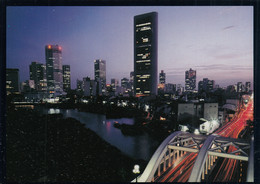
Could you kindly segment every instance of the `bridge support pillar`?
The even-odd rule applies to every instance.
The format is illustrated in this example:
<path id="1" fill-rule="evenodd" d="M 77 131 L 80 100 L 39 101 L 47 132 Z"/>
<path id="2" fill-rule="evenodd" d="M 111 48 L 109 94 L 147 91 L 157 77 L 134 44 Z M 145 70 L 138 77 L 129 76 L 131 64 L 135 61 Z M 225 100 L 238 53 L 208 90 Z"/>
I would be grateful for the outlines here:
<path id="1" fill-rule="evenodd" d="M 208 170 L 210 170 L 211 162 L 211 156 L 208 156 Z"/>
<path id="2" fill-rule="evenodd" d="M 180 159 L 179 158 L 179 150 L 177 150 L 177 159 L 176 160 Z"/>
<path id="3" fill-rule="evenodd" d="M 202 180 L 206 179 L 205 178 L 205 166 L 203 166 L 202 175 Z"/>
<path id="4" fill-rule="evenodd" d="M 172 166 L 171 165 L 171 149 L 168 149 L 169 157 L 168 163 L 168 167 Z"/>
<path id="5" fill-rule="evenodd" d="M 166 154 L 165 152 L 164 157 L 163 170 L 165 173 L 166 169 Z"/>
<path id="6" fill-rule="evenodd" d="M 208 158 L 206 159 L 205 168 L 205 174 L 208 174 Z"/>
<path id="7" fill-rule="evenodd" d="M 175 162 L 175 158 L 176 160 L 175 156 L 176 152 L 177 151 L 173 150 L 173 157 L 172 164 L 176 163 Z"/>
<path id="8" fill-rule="evenodd" d="M 160 172 L 161 164 L 159 164 L 158 171 L 158 176 L 162 175 L 161 174 Z"/>
<path id="9" fill-rule="evenodd" d="M 213 156 L 211 156 L 211 166 L 213 166 Z"/>

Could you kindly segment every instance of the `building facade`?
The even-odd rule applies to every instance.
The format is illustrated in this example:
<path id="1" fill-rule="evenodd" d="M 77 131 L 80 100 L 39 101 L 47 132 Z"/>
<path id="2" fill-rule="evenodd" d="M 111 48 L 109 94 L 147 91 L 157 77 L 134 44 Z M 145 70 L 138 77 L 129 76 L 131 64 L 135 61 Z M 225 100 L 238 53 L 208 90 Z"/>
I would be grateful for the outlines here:
<path id="1" fill-rule="evenodd" d="M 165 84 L 166 82 L 166 75 L 162 69 L 161 72 L 159 75 L 159 83 L 161 84 Z"/>
<path id="2" fill-rule="evenodd" d="M 134 92 L 135 96 L 139 97 L 140 96 L 144 96 L 157 95 L 157 85 L 158 79 L 157 73 L 158 63 L 157 59 L 158 55 L 158 43 L 158 12 L 152 12 L 146 14 L 138 15 L 134 17 Z"/>
<path id="3" fill-rule="evenodd" d="M 203 103 L 199 102 L 201 103 L 179 103 L 178 106 L 178 120 L 179 120 L 185 116 L 195 116 L 199 118 L 203 118 L 207 120 L 208 121 L 218 120 L 218 103 Z"/>
<path id="4" fill-rule="evenodd" d="M 106 92 L 106 62 L 105 60 L 97 59 L 98 60 L 94 60 L 94 69 L 95 81 L 101 84 L 101 88 L 102 94 L 103 96 Z M 100 91 L 100 89 L 96 89 L 99 91 Z M 99 84 L 98 86 L 100 86 Z"/>
<path id="5" fill-rule="evenodd" d="M 50 96 L 51 97 L 57 96 L 63 94 L 63 85 L 62 66 L 62 50 L 61 46 L 57 45 L 47 45 L 45 46 L 46 66 L 46 71 L 47 85 L 47 89 Z"/>
<path id="6" fill-rule="evenodd" d="M 30 73 L 30 80 L 33 80 L 35 85 L 35 90 L 38 91 L 47 91 L 47 87 L 46 72 L 46 67 L 45 65 L 35 61 L 31 63 L 29 67 Z"/>
<path id="7" fill-rule="evenodd" d="M 191 92 L 195 91 L 196 85 L 196 70 L 192 70 L 191 67 L 189 71 L 188 69 L 185 73 L 185 91 L 187 91 Z"/>
<path id="8" fill-rule="evenodd" d="M 7 94 L 15 93 L 19 93 L 20 92 L 19 83 L 19 69 L 15 69 L 7 68 L 6 71 L 6 90 Z"/>
<path id="9" fill-rule="evenodd" d="M 84 96 L 96 96 L 97 94 L 97 82 L 94 80 L 92 80 L 88 77 L 84 78 L 83 79 L 83 86 Z"/>
<path id="10" fill-rule="evenodd" d="M 81 94 L 83 91 L 83 81 L 78 79 L 77 78 L 76 84 L 77 82 L 76 92 L 77 90 L 78 94 Z"/>
<path id="11" fill-rule="evenodd" d="M 70 69 L 70 65 L 63 65 L 63 90 L 67 92 L 71 89 L 71 76 Z"/>
<path id="12" fill-rule="evenodd" d="M 207 92 L 211 92 L 214 88 L 215 90 L 215 82 L 214 80 L 210 80 L 207 78 L 203 78 L 203 81 L 199 81 L 198 86 L 198 92 L 204 92 L 202 91 Z"/>
<path id="13" fill-rule="evenodd" d="M 251 83 L 250 82 L 246 82 L 245 85 L 245 90 L 246 92 L 250 92 L 251 88 Z"/>

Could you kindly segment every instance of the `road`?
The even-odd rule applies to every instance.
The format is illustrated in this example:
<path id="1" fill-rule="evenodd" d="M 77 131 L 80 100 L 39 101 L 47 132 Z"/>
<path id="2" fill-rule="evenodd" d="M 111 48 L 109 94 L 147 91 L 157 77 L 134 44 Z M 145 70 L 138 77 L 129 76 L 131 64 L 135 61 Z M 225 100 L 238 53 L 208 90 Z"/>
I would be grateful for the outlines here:
<path id="1" fill-rule="evenodd" d="M 220 159 L 224 161 L 217 165 L 215 172 L 214 171 L 215 176 L 211 176 L 210 179 L 214 182 L 240 182 L 245 180 L 245 169 L 247 164 L 246 162 L 232 159 Z M 191 173 L 194 163 L 196 159 L 197 153 L 186 153 L 183 157 L 179 164 L 175 168 L 170 167 L 159 177 L 155 178 L 155 182 L 187 182 Z M 250 100 L 247 105 L 240 109 L 240 112 L 229 122 L 225 125 L 218 129 L 218 130 L 214 133 L 224 137 L 238 138 L 241 131 L 245 128 L 246 124 L 246 120 L 251 119 L 253 122 L 253 100 Z M 229 145 L 228 152 L 233 152 L 236 148 Z"/>

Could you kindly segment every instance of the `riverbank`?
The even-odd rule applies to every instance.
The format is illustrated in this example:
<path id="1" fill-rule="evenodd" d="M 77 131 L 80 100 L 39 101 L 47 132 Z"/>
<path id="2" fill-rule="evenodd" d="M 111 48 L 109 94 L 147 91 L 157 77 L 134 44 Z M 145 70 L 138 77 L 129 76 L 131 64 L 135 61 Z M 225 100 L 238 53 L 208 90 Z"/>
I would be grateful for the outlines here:
<path id="1" fill-rule="evenodd" d="M 138 163 L 142 171 L 148 163 L 143 160 L 136 160 L 125 155 L 119 150 L 102 139 L 95 133 L 73 118 L 64 119 L 61 114 L 47 115 L 39 115 L 35 110 L 23 109 L 18 110 L 9 110 L 7 114 L 6 131 L 7 135 L 6 142 L 6 170 L 7 182 L 84 182 L 88 181 L 93 182 L 129 182 L 135 177 L 132 173 L 133 166 Z"/>

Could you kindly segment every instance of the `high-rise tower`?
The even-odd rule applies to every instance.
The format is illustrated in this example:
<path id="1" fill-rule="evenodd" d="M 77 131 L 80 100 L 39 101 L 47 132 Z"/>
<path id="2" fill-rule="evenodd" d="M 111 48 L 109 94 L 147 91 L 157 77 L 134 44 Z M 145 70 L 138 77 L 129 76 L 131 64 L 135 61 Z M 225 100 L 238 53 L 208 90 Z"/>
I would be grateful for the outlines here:
<path id="1" fill-rule="evenodd" d="M 70 65 L 63 65 L 63 87 L 64 91 L 68 92 L 71 88 L 71 78 L 70 69 Z"/>
<path id="2" fill-rule="evenodd" d="M 38 91 L 46 91 L 47 89 L 46 72 L 46 67 L 45 65 L 34 61 L 34 62 L 31 63 L 29 67 L 30 71 L 30 80 L 33 80 L 35 85 L 35 89 Z"/>
<path id="3" fill-rule="evenodd" d="M 161 84 L 165 84 L 166 82 L 166 75 L 162 69 L 161 72 L 159 75 L 159 83 Z"/>
<path id="4" fill-rule="evenodd" d="M 97 86 L 101 86 L 101 90 L 103 95 L 106 93 L 106 62 L 105 60 L 97 59 L 98 60 L 94 60 L 94 66 L 95 80 L 96 82 L 101 83 L 101 85 L 97 85 Z M 100 91 L 100 89 L 97 89 L 97 91 Z"/>
<path id="5" fill-rule="evenodd" d="M 46 69 L 47 85 L 47 89 L 51 97 L 61 95 L 63 92 L 63 85 L 62 66 L 62 48 L 58 45 L 47 45 L 45 46 L 46 64 Z"/>
<path id="6" fill-rule="evenodd" d="M 7 94 L 15 93 L 19 93 L 20 92 L 19 83 L 19 69 L 15 69 L 7 68 L 6 71 L 6 90 Z"/>
<path id="7" fill-rule="evenodd" d="M 188 91 L 193 92 L 195 90 L 196 86 L 196 70 L 192 70 L 191 67 L 189 71 L 188 69 L 185 73 L 185 91 Z"/>
<path id="8" fill-rule="evenodd" d="M 152 12 L 146 14 L 138 15 L 134 17 L 134 90 L 135 96 L 148 96 L 157 94 L 157 78 L 158 80 L 157 71 L 158 66 L 157 55 L 158 29 L 158 12 Z"/>

